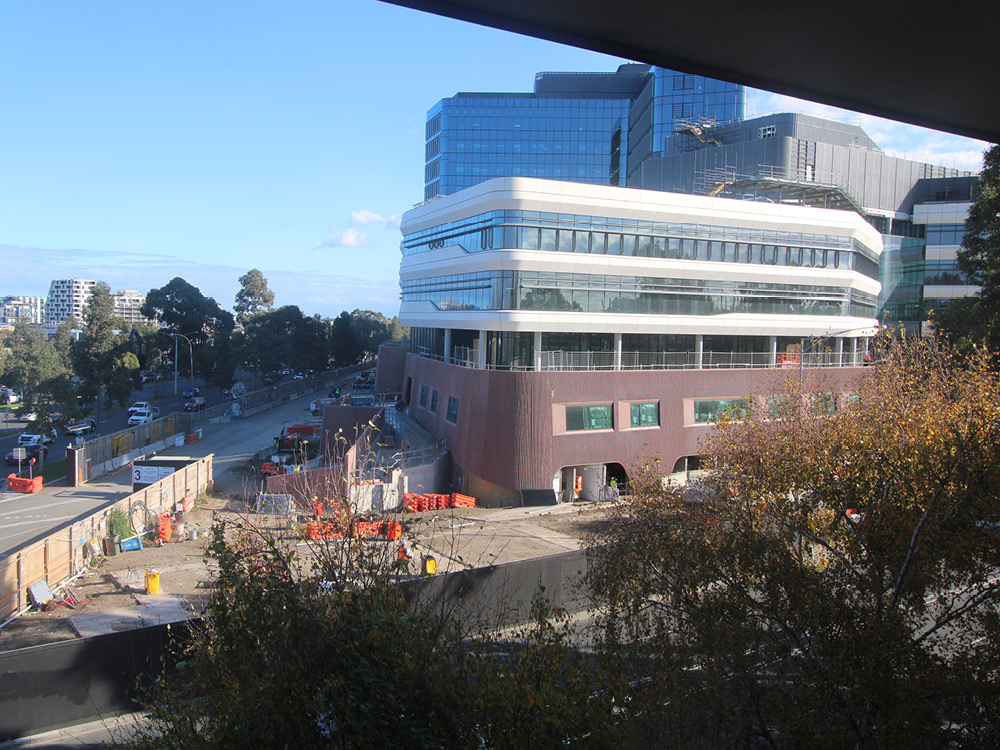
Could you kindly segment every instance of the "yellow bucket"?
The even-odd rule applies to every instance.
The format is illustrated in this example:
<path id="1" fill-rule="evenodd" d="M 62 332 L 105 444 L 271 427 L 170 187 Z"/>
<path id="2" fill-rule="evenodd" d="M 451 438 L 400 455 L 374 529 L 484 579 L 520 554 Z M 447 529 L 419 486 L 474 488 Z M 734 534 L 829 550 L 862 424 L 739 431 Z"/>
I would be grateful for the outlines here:
<path id="1" fill-rule="evenodd" d="M 146 575 L 146 588 L 148 594 L 159 594 L 160 576 L 160 572 L 154 569 L 148 569 L 145 571 Z"/>

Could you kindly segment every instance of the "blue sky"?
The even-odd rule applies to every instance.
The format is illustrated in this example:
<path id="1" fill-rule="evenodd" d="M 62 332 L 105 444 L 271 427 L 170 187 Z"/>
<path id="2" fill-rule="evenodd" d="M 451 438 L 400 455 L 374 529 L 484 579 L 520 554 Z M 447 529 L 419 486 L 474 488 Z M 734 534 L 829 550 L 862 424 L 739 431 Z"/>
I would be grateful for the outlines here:
<path id="1" fill-rule="evenodd" d="M 424 117 L 435 101 L 462 91 L 530 91 L 536 71 L 613 70 L 622 60 L 367 0 L 299 2 L 85 2 L 56 0 L 42 3 L 5 3 L 0 20 L 0 294 L 45 295 L 50 279 L 82 276 L 145 292 L 179 275 L 231 310 L 239 276 L 254 266 L 264 271 L 279 305 L 296 304 L 307 313 L 335 317 L 342 309 L 369 308 L 391 315 L 398 310 L 399 215 L 422 199 Z M 791 109 L 838 117 L 860 124 L 888 152 L 974 171 L 980 167 L 983 143 L 756 91 L 750 98 L 751 115 Z"/>

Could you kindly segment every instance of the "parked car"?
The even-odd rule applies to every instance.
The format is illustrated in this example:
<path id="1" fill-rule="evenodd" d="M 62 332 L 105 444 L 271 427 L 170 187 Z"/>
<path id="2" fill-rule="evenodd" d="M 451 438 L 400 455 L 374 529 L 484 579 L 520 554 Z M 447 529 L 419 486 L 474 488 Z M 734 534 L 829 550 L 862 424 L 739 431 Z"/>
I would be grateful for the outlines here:
<path id="1" fill-rule="evenodd" d="M 33 458 L 37 459 L 39 455 L 43 456 L 47 456 L 48 450 L 47 446 L 40 444 L 31 444 L 17 447 L 25 450 L 25 454 L 24 458 L 20 459 L 15 455 L 15 449 L 8 453 L 5 458 L 5 461 L 8 466 L 15 466 L 26 463 Z"/>
<path id="2" fill-rule="evenodd" d="M 204 397 L 195 397 L 191 400 L 185 403 L 183 409 L 189 412 L 194 412 L 203 410 L 206 406 Z"/>
<path id="3" fill-rule="evenodd" d="M 95 420 L 89 417 L 67 424 L 64 428 L 64 433 L 69 436 L 78 436 L 88 434 L 94 431 L 97 425 Z"/>
<path id="4" fill-rule="evenodd" d="M 129 419 L 127 423 L 131 426 L 134 426 L 151 423 L 153 421 L 159 416 L 159 409 L 154 407 L 150 409 L 144 409 L 135 411 Z"/>

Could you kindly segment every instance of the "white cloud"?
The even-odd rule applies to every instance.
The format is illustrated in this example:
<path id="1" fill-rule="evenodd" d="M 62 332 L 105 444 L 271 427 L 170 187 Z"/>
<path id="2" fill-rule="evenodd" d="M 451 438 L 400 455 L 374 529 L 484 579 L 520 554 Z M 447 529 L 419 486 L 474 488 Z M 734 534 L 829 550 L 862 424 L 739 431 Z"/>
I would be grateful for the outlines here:
<path id="1" fill-rule="evenodd" d="M 339 231 L 334 229 L 332 232 L 333 236 L 329 239 L 320 241 L 316 243 L 316 248 L 357 247 L 373 247 L 375 244 L 374 238 L 368 232 L 361 232 L 353 228 L 349 228 Z"/>
<path id="2" fill-rule="evenodd" d="M 366 226 L 373 223 L 387 223 L 386 218 L 380 214 L 365 209 L 357 211 L 352 211 L 350 215 L 350 224 L 361 226 Z"/>
<path id="3" fill-rule="evenodd" d="M 383 224 L 390 229 L 395 229 L 399 227 L 402 217 L 398 214 L 392 214 L 387 217 L 381 214 L 365 209 L 360 210 L 351 212 L 349 223 L 354 226 L 367 226 L 371 224 Z"/>

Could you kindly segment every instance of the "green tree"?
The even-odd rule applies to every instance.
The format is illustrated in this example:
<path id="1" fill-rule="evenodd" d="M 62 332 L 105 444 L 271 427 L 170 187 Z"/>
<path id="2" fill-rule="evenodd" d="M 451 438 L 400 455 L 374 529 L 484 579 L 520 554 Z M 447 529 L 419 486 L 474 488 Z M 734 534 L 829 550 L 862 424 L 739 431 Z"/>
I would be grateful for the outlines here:
<path id="1" fill-rule="evenodd" d="M 73 368 L 72 355 L 72 349 L 74 341 L 73 335 L 73 331 L 80 329 L 81 324 L 75 317 L 71 315 L 58 324 L 55 334 L 52 339 L 54 345 L 62 360 L 64 365 L 69 369 Z"/>
<path id="2" fill-rule="evenodd" d="M 129 335 L 117 328 L 121 321 L 114 315 L 114 301 L 108 285 L 99 281 L 84 308 L 84 321 L 82 334 L 71 350 L 75 373 L 82 381 L 80 392 L 85 404 L 93 400 L 97 402 L 98 429 L 102 410 L 105 406 L 109 412 L 115 399 L 123 408 L 127 406 L 138 381 L 139 371 L 138 359 L 130 350 Z M 106 406 L 104 402 L 105 394 L 109 397 Z"/>
<path id="3" fill-rule="evenodd" d="M 141 313 L 148 318 L 157 320 L 170 332 L 187 335 L 195 343 L 205 343 L 219 331 L 231 332 L 235 326 L 232 314 L 222 309 L 213 298 L 204 296 L 198 288 L 178 277 L 173 279 L 163 287 L 148 291 Z"/>
<path id="4" fill-rule="evenodd" d="M 666 488 L 654 461 L 635 473 L 632 498 L 614 509 L 591 547 L 591 581 L 608 652 L 626 654 L 639 669 L 642 689 L 631 695 L 621 718 L 639 743 L 661 734 L 660 746 L 687 747 L 695 736 L 706 747 L 987 747 L 1000 741 L 1000 619 L 999 542 L 996 531 L 1000 524 L 1000 381 L 992 359 L 981 351 L 966 358 L 963 368 L 933 340 L 904 339 L 889 351 L 885 362 L 859 374 L 855 399 L 843 399 L 836 411 L 818 416 L 811 406 L 831 392 L 822 386 L 811 392 L 789 384 L 782 413 L 775 416 L 762 400 L 738 421 L 724 419 L 704 447 L 710 470 L 702 483 L 684 491 Z"/>
<path id="5" fill-rule="evenodd" d="M 47 432 L 55 428 L 60 420 L 76 416 L 76 392 L 71 380 L 70 373 L 54 344 L 41 329 L 19 322 L 7 339 L 9 353 L 6 359 L 6 377 L 11 385 L 19 389 L 22 396 L 20 412 L 32 411 L 37 415 L 35 420 L 27 431 Z"/>
<path id="6" fill-rule="evenodd" d="M 1000 350 L 1000 145 L 995 144 L 985 152 L 983 169 L 976 190 L 976 195 L 965 224 L 965 233 L 958 255 L 958 266 L 971 284 L 979 285 L 980 289 L 975 295 L 954 300 L 943 310 L 935 311 L 933 321 L 939 329 L 956 339 L 964 339 L 971 342 L 986 342 L 993 350 Z"/>
<path id="7" fill-rule="evenodd" d="M 391 321 L 389 328 L 390 332 L 390 340 L 393 342 L 401 342 L 409 339 L 410 332 L 408 327 L 403 327 L 399 321 L 398 316 L 394 316 Z"/>
<path id="8" fill-rule="evenodd" d="M 207 748 L 217 747 L 464 748 L 565 747 L 574 740 L 595 747 L 611 747 L 608 736 L 615 731 L 610 693 L 598 693 L 589 659 L 568 646 L 567 631 L 556 626 L 544 602 L 536 603 L 536 620 L 508 639 L 488 630 L 476 639 L 467 622 L 438 605 L 425 606 L 393 581 L 397 563 L 394 545 L 367 545 L 353 538 L 313 546 L 312 565 L 304 565 L 280 543 L 245 524 L 241 529 L 217 527 L 209 552 L 218 561 L 218 574 L 204 620 L 178 669 L 164 676 L 152 697 L 150 718 L 133 740 L 134 747 Z"/>
<path id="9" fill-rule="evenodd" d="M 236 295 L 234 310 L 240 323 L 245 325 L 254 315 L 273 310 L 274 293 L 270 290 L 266 279 L 260 270 L 254 268 L 239 278 L 240 288 Z"/>
<path id="10" fill-rule="evenodd" d="M 391 333 L 390 321 L 380 313 L 368 310 L 355 309 L 350 315 L 352 326 L 356 339 L 362 348 L 363 354 L 376 356 L 379 345 L 389 340 Z"/>
<path id="11" fill-rule="evenodd" d="M 352 316 L 344 310 L 333 322 L 330 332 L 330 354 L 335 363 L 339 366 L 347 366 L 357 363 L 360 359 L 364 352 L 364 345 L 358 340 Z"/>

